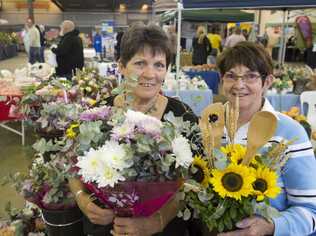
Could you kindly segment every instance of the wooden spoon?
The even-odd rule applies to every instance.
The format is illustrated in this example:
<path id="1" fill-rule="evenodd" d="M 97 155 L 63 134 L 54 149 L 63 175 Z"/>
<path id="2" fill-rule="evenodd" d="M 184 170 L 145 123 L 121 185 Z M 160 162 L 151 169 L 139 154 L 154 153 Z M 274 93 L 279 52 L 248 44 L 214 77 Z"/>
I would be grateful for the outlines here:
<path id="1" fill-rule="evenodd" d="M 242 164 L 247 165 L 251 162 L 251 160 L 255 155 L 258 149 L 267 143 L 274 134 L 277 126 L 277 118 L 271 112 L 265 111 L 258 111 L 260 112 L 255 113 L 250 122 L 247 135 L 247 147 L 245 156 L 242 161 Z"/>

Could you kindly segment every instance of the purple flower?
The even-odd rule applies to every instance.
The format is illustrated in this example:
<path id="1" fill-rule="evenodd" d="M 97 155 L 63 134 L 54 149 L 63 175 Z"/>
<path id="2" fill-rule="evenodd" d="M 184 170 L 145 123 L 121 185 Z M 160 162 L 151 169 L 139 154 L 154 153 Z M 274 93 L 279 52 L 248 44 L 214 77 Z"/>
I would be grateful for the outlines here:
<path id="1" fill-rule="evenodd" d="M 26 192 L 29 193 L 33 191 L 32 186 L 33 185 L 32 180 L 28 179 L 24 181 L 23 184 L 22 188 L 22 192 Z"/>
<path id="2" fill-rule="evenodd" d="M 84 111 L 80 116 L 80 120 L 85 121 L 105 120 L 106 120 L 110 117 L 111 113 L 111 107 L 107 106 L 101 106 L 103 107 L 98 107 Z"/>

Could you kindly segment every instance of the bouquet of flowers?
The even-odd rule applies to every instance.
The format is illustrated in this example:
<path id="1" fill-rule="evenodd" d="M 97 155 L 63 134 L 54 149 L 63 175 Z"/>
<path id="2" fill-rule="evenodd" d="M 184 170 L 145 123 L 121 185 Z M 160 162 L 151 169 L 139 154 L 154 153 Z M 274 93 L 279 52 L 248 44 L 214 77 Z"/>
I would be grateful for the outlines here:
<path id="1" fill-rule="evenodd" d="M 117 86 L 115 78 L 106 78 L 99 75 L 99 73 L 98 69 L 92 68 L 83 68 L 83 71 L 77 70 L 76 76 L 73 77 L 73 81 L 76 89 L 81 96 L 82 97 L 88 100 L 93 100 L 97 102 L 106 98 L 111 95 L 111 90 Z"/>
<path id="2" fill-rule="evenodd" d="M 76 166 L 78 170 L 78 174 L 87 187 L 101 202 L 121 216 L 148 216 L 161 208 L 179 189 L 190 165 L 193 160 L 191 148 L 196 149 L 189 138 L 193 129 L 189 121 L 185 122 L 181 118 L 177 118 L 171 113 L 166 114 L 164 122 L 140 112 L 105 107 L 95 108 L 82 113 L 78 122 L 79 126 L 72 136 L 68 136 L 72 141 L 77 150 L 71 150 L 78 155 Z"/>
<path id="3" fill-rule="evenodd" d="M 38 84 L 26 87 L 23 91 L 24 95 L 21 102 L 22 110 L 25 115 L 29 118 L 31 125 L 37 128 L 46 129 L 46 131 L 55 130 L 62 130 L 66 126 L 65 122 L 69 117 L 73 117 L 73 119 L 77 119 L 76 113 L 81 107 L 81 110 L 89 108 L 102 101 L 109 96 L 112 90 L 116 86 L 112 80 L 108 80 L 99 76 L 96 70 L 86 69 L 88 70 L 79 71 L 72 81 L 62 78 L 52 78 L 49 80 L 42 81 Z M 89 82 L 92 87 L 88 86 Z"/>
<path id="4" fill-rule="evenodd" d="M 34 159 L 28 173 L 24 174 L 19 172 L 9 176 L 7 179 L 26 200 L 35 204 L 42 209 L 55 210 L 72 208 L 76 205 L 73 194 L 69 191 L 67 178 L 74 176 L 71 171 L 72 165 L 64 158 L 52 158 L 52 160 L 45 162 L 42 155 L 38 155 L 38 157 Z"/>
<path id="5" fill-rule="evenodd" d="M 234 230 L 237 222 L 254 214 L 260 214 L 268 219 L 278 213 L 275 209 L 269 206 L 269 199 L 277 197 L 281 190 L 277 185 L 278 174 L 281 167 L 287 159 L 283 154 L 288 144 L 283 142 L 265 148 L 265 151 L 252 157 L 249 163 L 243 163 L 246 153 L 246 149 L 243 145 L 231 143 L 225 146 L 215 145 L 214 138 L 210 138 L 211 142 L 206 142 L 208 135 L 217 134 L 216 130 L 223 123 L 220 118 L 225 116 L 223 111 L 222 117 L 216 113 L 208 114 L 207 122 L 211 123 L 213 127 L 213 132 L 208 134 L 201 125 L 204 147 L 211 147 L 210 151 L 206 148 L 207 156 L 201 156 L 195 157 L 190 168 L 191 178 L 184 183 L 183 198 L 187 206 L 178 214 L 185 219 L 193 217 L 199 217 L 205 224 L 210 232 L 213 231 L 221 232 Z M 234 131 L 230 131 L 236 123 L 238 115 L 232 115 L 229 111 L 225 114 L 231 114 L 234 119 L 228 119 L 229 123 L 226 123 L 230 137 L 234 135 Z M 220 139 L 223 135 L 219 133 Z"/>
<path id="6" fill-rule="evenodd" d="M 9 201 L 5 208 L 10 220 L 0 222 L 0 236 L 22 236 L 26 235 L 31 236 L 45 236 L 45 226 L 43 222 L 40 217 L 40 213 L 38 208 L 31 204 L 26 205 L 23 209 L 17 209 L 12 207 Z"/>
<path id="7" fill-rule="evenodd" d="M 185 201 L 187 202 L 187 207 L 181 214 L 187 220 L 192 214 L 191 210 L 204 221 L 210 232 L 214 229 L 220 232 L 228 230 L 233 230 L 237 222 L 256 213 L 266 217 L 268 220 L 273 214 L 277 214 L 274 210 L 267 205 L 270 198 L 275 198 L 280 193 L 280 189 L 277 185 L 277 180 L 278 176 L 277 171 L 280 166 L 277 164 L 279 160 L 274 159 L 274 154 L 283 150 L 286 145 L 275 145 L 262 155 L 257 155 L 248 167 L 240 163 L 247 149 L 243 146 L 238 144 L 231 144 L 220 148 L 215 155 L 217 159 L 213 168 L 210 168 L 208 160 L 201 157 L 196 157 L 193 162 L 191 170 L 194 178 L 184 184 Z M 257 204 L 262 201 L 264 204 Z"/>

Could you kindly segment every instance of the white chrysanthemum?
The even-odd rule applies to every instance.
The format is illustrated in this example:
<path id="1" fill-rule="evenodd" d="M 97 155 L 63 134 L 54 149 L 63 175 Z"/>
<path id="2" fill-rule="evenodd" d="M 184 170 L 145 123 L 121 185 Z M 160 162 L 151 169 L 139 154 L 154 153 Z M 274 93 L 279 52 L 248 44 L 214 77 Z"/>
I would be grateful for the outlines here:
<path id="1" fill-rule="evenodd" d="M 97 183 L 99 188 L 105 187 L 109 186 L 114 187 L 114 185 L 120 181 L 124 181 L 125 180 L 124 176 L 120 174 L 117 170 L 112 168 L 113 167 L 107 166 L 105 165 L 100 174 L 96 180 Z"/>
<path id="2" fill-rule="evenodd" d="M 134 129 L 134 125 L 129 125 L 128 123 L 124 123 L 124 124 L 120 126 L 116 126 L 112 129 L 112 133 L 111 137 L 117 140 L 119 140 L 123 138 L 131 138 L 133 137 Z"/>
<path id="3" fill-rule="evenodd" d="M 176 158 L 176 169 L 178 166 L 182 166 L 188 168 L 192 162 L 193 160 L 191 149 L 188 140 L 181 135 L 178 135 L 172 142 L 172 146 L 173 152 Z"/>
<path id="4" fill-rule="evenodd" d="M 104 144 L 100 149 L 104 155 L 102 155 L 102 161 L 108 165 L 109 166 L 118 170 L 122 170 L 131 166 L 132 166 L 133 162 L 131 155 L 128 155 L 122 145 L 115 141 L 110 140 L 105 142 L 105 146 Z"/>
<path id="5" fill-rule="evenodd" d="M 102 157 L 104 154 L 102 150 L 96 150 L 92 148 L 87 152 L 86 152 L 84 156 L 79 156 L 78 159 L 76 166 L 80 168 L 79 173 L 83 178 L 85 182 L 94 181 L 95 181 L 98 174 L 98 171 L 100 171 L 104 165 Z"/>
<path id="6" fill-rule="evenodd" d="M 144 121 L 140 126 L 144 131 L 146 133 L 154 135 L 159 135 L 161 134 L 162 122 L 159 120 L 153 117 L 151 117 L 155 119 L 153 119 Z"/>
<path id="7" fill-rule="evenodd" d="M 125 121 L 126 123 L 135 124 L 141 123 L 142 121 L 146 120 L 148 116 L 141 112 L 134 111 L 132 110 L 128 110 L 125 115 L 126 119 Z"/>
<path id="8" fill-rule="evenodd" d="M 141 112 L 137 112 L 132 110 L 128 110 L 126 113 L 126 118 L 125 123 L 129 125 L 129 126 L 133 126 L 134 125 L 142 129 L 145 133 L 154 134 L 154 135 L 162 133 L 161 132 L 162 122 L 158 119 L 154 117 L 147 115 L 146 115 Z"/>
<path id="9" fill-rule="evenodd" d="M 39 154 L 39 156 L 35 159 L 34 160 L 32 164 L 33 169 L 34 168 L 38 168 L 36 167 L 44 164 L 44 159 L 42 155 L 43 154 Z"/>

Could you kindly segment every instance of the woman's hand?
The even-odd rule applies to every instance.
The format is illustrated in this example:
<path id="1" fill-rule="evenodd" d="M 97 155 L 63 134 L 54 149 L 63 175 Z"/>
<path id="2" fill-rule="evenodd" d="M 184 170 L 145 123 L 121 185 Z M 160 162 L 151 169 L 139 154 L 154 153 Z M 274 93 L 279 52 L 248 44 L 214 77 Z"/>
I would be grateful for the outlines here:
<path id="1" fill-rule="evenodd" d="M 160 232 L 161 228 L 161 225 L 160 220 L 158 216 L 155 215 L 150 217 L 130 218 L 115 217 L 113 230 L 111 233 L 115 236 L 147 236 Z"/>
<path id="2" fill-rule="evenodd" d="M 239 230 L 223 233 L 218 234 L 218 236 L 254 236 L 273 235 L 274 233 L 274 224 L 269 222 L 265 219 L 261 217 L 255 216 L 253 217 L 247 218 L 241 221 L 236 224 L 237 227 L 240 228 Z"/>
<path id="3" fill-rule="evenodd" d="M 77 198 L 77 202 L 80 208 L 83 212 L 93 224 L 104 225 L 106 225 L 111 224 L 114 218 L 114 214 L 112 210 L 107 209 L 103 209 L 99 207 L 91 201 L 88 194 L 84 193 L 81 193 Z"/>

